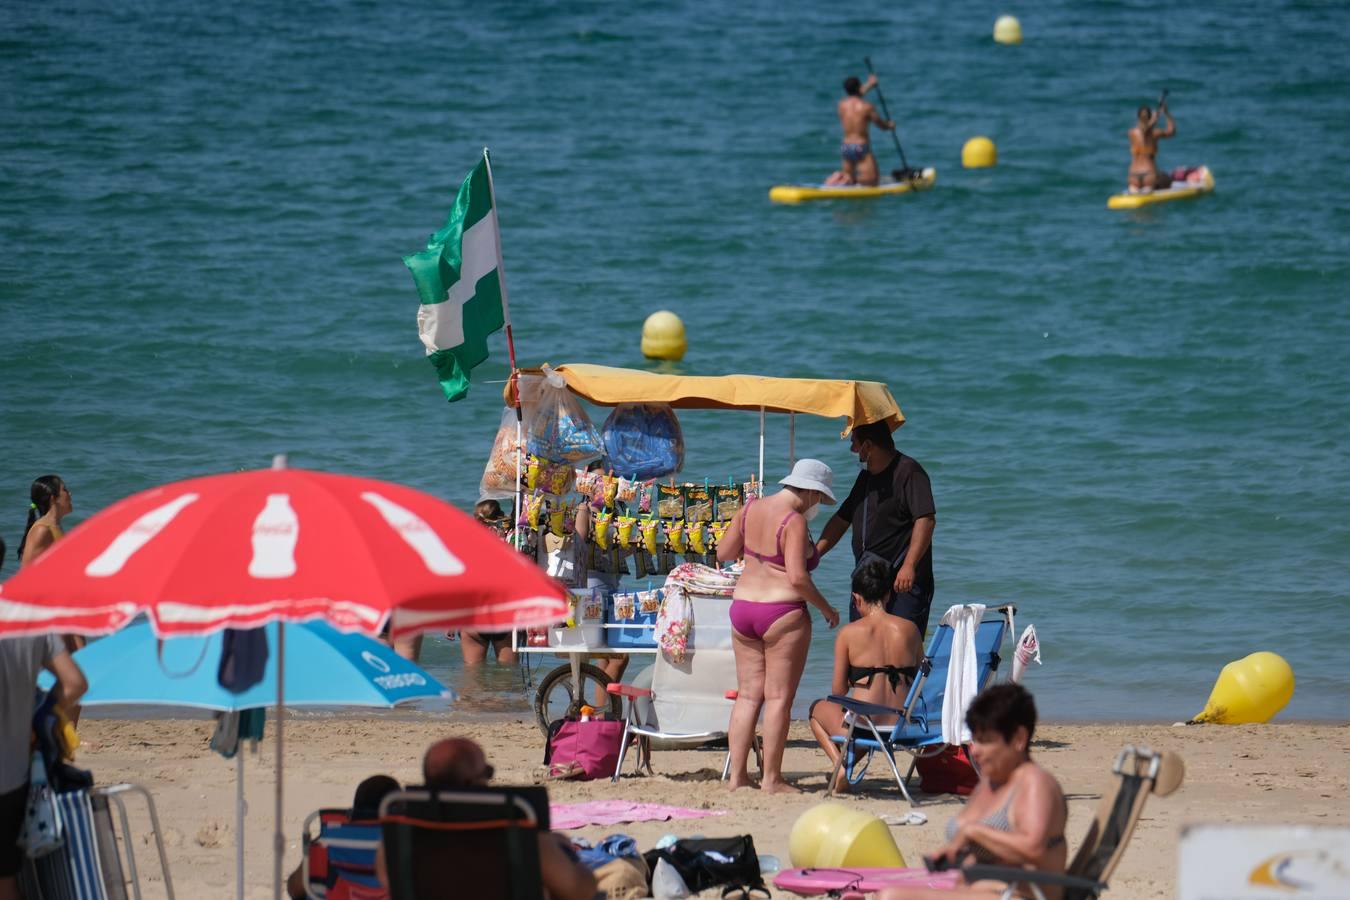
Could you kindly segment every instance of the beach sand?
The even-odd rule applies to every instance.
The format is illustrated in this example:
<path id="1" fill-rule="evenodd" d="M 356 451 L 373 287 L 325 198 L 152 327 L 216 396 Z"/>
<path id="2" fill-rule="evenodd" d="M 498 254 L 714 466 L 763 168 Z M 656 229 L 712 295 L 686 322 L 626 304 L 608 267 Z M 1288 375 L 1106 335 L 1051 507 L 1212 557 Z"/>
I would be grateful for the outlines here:
<path id="1" fill-rule="evenodd" d="M 1059 778 L 1070 801 L 1069 842 L 1072 853 L 1087 828 L 1103 790 L 1111 783 L 1109 767 L 1121 746 L 1130 743 L 1179 752 L 1186 762 L 1186 782 L 1176 795 L 1151 799 L 1111 886 L 1111 897 L 1144 898 L 1172 896 L 1179 829 L 1189 822 L 1350 824 L 1350 725 L 1318 724 L 1180 728 L 1151 724 L 1047 724 L 1038 731 L 1034 757 Z M 212 726 L 208 721 L 86 719 L 80 732 L 90 746 L 81 750 L 77 763 L 93 770 L 100 784 L 130 780 L 150 787 L 158 806 L 178 897 L 233 897 L 235 765 L 207 749 Z M 526 783 L 543 756 L 543 736 L 525 718 L 490 721 L 377 714 L 370 717 L 288 718 L 285 731 L 286 870 L 298 864 L 301 821 L 318 807 L 348 805 L 353 787 L 367 775 L 385 771 L 406 783 L 418 782 L 421 753 L 434 738 L 459 734 L 476 739 L 486 748 L 500 783 Z M 554 782 L 548 790 L 557 802 L 621 799 L 727 811 L 722 817 L 590 827 L 568 832 L 594 841 L 617 830 L 628 833 L 645 851 L 666 833 L 709 836 L 751 833 L 759 853 L 777 855 L 788 868 L 788 835 L 797 815 L 823 799 L 826 760 L 800 722 L 793 729 L 783 768 L 805 791 L 800 795 L 766 796 L 754 789 L 729 793 L 719 779 L 723 751 L 656 751 L 657 777 L 626 776 L 619 782 Z M 270 897 L 273 817 L 273 726 L 269 721 L 266 741 L 247 760 L 246 897 Z M 895 826 L 891 832 L 911 865 L 921 864 L 920 855 L 939 844 L 942 827 L 961 802 L 948 796 L 924 799 L 925 826 Z M 874 767 L 863 794 L 845 801 L 877 814 L 905 812 L 908 808 Z M 146 896 L 162 896 L 163 885 L 144 838 L 137 838 Z M 144 835 L 144 819 L 137 815 L 134 828 Z"/>

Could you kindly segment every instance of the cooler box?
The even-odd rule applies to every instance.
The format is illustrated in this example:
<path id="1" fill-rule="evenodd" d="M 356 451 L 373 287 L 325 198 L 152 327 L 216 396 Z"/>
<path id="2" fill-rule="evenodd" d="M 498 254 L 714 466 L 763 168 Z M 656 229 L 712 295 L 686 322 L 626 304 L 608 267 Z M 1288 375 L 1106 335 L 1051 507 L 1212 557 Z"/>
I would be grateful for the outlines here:
<path id="1" fill-rule="evenodd" d="M 657 645 L 653 635 L 663 593 L 660 589 L 632 592 L 614 592 L 606 605 L 605 629 L 609 646 L 619 648 L 639 648 L 654 649 Z"/>

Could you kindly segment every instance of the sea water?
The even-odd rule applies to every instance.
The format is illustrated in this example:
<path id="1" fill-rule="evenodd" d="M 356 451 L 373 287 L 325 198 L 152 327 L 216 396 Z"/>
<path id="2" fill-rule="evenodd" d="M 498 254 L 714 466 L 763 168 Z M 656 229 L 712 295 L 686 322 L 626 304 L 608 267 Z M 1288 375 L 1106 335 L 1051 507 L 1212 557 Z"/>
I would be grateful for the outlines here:
<path id="1" fill-rule="evenodd" d="M 280 451 L 296 465 L 404 481 L 469 508 L 497 421 L 507 360 L 500 335 L 467 401 L 445 404 L 415 335 L 416 291 L 399 257 L 423 247 L 485 144 L 492 147 L 512 318 L 522 364 L 588 362 L 642 367 L 638 331 L 650 311 L 674 309 L 688 325 L 690 353 L 673 371 L 873 379 L 888 383 L 908 418 L 896 439 L 931 473 L 937 503 L 935 615 L 954 602 L 1014 603 L 1041 634 L 1044 664 L 1027 675 L 1046 718 L 1179 719 L 1199 710 L 1222 663 L 1260 649 L 1285 655 L 1299 680 L 1285 717 L 1348 718 L 1350 438 L 1350 191 L 1350 61 L 1342 45 L 1350 14 L 1338 3 L 1192 4 L 1166 10 L 1143 2 L 1047 2 L 1022 11 L 1023 45 L 992 43 L 993 9 L 931 2 L 842 8 L 792 0 L 665 4 L 101 3 L 9 4 L 0 56 L 0 526 L 13 561 L 32 477 L 54 470 L 70 483 L 77 521 L 125 495 L 175 478 L 264 466 Z M 867 203 L 772 207 L 766 197 L 773 182 L 819 181 L 836 165 L 839 83 L 874 61 L 910 165 L 938 167 L 931 193 Z M 1124 214 L 1104 207 L 1124 182 L 1133 112 L 1168 87 L 1178 132 L 1160 151 L 1162 166 L 1209 164 L 1219 184 L 1212 197 Z M 690 479 L 744 478 L 757 465 L 757 415 L 727 412 L 683 413 Z M 431 638 L 424 661 L 463 693 L 461 710 L 523 711 L 527 690 L 513 669 L 463 675 L 454 643 Z M 836 421 L 797 418 L 796 451 L 828 461 L 844 491 L 857 470 Z M 798 705 L 828 691 L 832 633 L 818 620 Z M 816 582 L 842 611 L 851 562 L 843 548 L 827 557 Z M 774 480 L 788 467 L 787 418 L 769 417 L 767 468 Z M 996 141 L 995 169 L 961 170 L 960 146 L 979 133 Z M 873 135 L 883 170 L 899 164 L 888 134 Z"/>

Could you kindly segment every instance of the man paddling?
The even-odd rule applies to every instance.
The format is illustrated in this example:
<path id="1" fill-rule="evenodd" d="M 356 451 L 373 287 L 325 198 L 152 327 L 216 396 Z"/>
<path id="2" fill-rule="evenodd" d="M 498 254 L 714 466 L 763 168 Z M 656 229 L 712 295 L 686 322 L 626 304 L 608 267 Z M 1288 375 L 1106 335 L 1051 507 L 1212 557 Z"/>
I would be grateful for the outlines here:
<path id="1" fill-rule="evenodd" d="M 1147 106 L 1138 107 L 1136 126 L 1130 129 L 1128 133 L 1132 156 L 1128 177 L 1128 187 L 1133 192 L 1145 192 L 1169 187 L 1172 182 L 1171 177 L 1157 168 L 1156 159 L 1159 140 L 1175 136 L 1175 125 L 1168 109 L 1165 91 L 1161 98 L 1156 112 Z M 1160 118 L 1167 120 L 1165 129 L 1156 127 Z"/>
<path id="2" fill-rule="evenodd" d="M 848 185 L 876 186 L 879 182 L 878 166 L 870 146 L 869 125 L 874 124 L 882 130 L 895 130 L 895 122 L 881 117 L 872 104 L 863 99 L 864 95 L 878 84 L 874 73 L 864 83 L 854 76 L 847 77 L 843 85 L 846 95 L 836 106 L 843 133 L 841 149 L 841 170 L 834 172 L 824 183 L 829 186 Z"/>

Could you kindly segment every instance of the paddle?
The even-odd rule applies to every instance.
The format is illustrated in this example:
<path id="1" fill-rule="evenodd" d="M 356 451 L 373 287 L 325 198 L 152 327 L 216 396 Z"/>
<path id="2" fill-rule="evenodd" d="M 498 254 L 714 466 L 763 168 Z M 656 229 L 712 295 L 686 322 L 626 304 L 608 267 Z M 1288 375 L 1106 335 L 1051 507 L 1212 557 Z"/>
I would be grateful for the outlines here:
<path id="1" fill-rule="evenodd" d="M 902 163 L 902 168 L 891 173 L 897 181 L 914 179 L 918 174 L 909 167 L 902 147 L 898 138 L 897 129 L 891 129 L 891 134 Z M 887 120 L 892 120 L 878 82 L 875 88 L 883 114 Z M 869 74 L 876 75 L 869 57 L 864 56 Z"/>
<path id="2" fill-rule="evenodd" d="M 1155 114 L 1155 123 L 1161 116 L 1161 112 L 1162 108 L 1165 103 L 1169 93 L 1169 89 L 1164 88 L 1160 96 L 1157 106 L 1157 111 Z"/>

